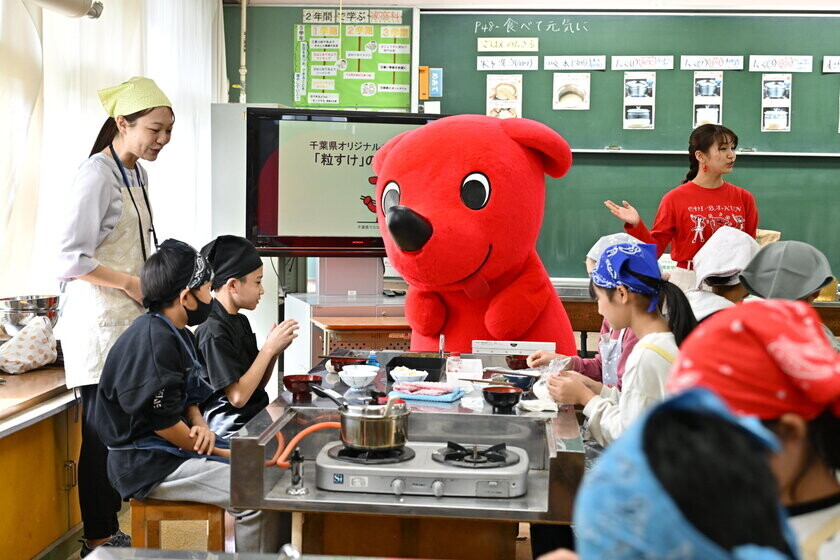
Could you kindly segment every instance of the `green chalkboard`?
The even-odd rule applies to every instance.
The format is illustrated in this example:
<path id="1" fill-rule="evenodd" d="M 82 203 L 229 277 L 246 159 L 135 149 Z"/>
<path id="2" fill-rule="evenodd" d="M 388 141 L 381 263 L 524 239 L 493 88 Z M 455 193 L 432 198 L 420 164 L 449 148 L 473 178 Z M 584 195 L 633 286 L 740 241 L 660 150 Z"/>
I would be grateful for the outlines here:
<path id="1" fill-rule="evenodd" d="M 743 55 L 745 70 L 724 72 L 722 123 L 740 134 L 742 146 L 765 152 L 836 152 L 840 141 L 838 130 L 838 96 L 840 92 L 840 74 L 822 74 L 823 56 L 840 54 L 840 16 L 713 15 L 688 15 L 549 13 L 497 14 L 487 13 L 422 13 L 420 20 L 420 65 L 444 68 L 442 113 L 485 113 L 487 74 L 522 74 L 523 116 L 538 120 L 560 131 L 575 149 L 603 149 L 608 146 L 619 146 L 625 150 L 683 150 L 693 124 L 693 72 L 680 70 L 680 55 Z M 790 132 L 760 132 L 762 73 L 747 71 L 750 55 L 813 55 L 813 72 L 793 74 Z M 654 130 L 622 130 L 624 72 L 610 70 L 611 55 L 674 55 L 674 70 L 656 70 L 656 114 Z M 587 111 L 558 111 L 552 109 L 553 70 L 544 70 L 543 56 L 607 55 L 606 71 L 591 71 L 591 108 Z M 476 57 L 480 55 L 539 55 L 539 69 L 527 71 L 477 71 Z M 538 52 L 477 52 L 478 37 L 539 39 Z"/>
<path id="2" fill-rule="evenodd" d="M 687 170 L 687 157 L 667 154 L 621 154 L 577 153 L 571 171 L 563 179 L 549 179 L 547 183 L 546 211 L 538 246 L 538 251 L 551 277 L 585 277 L 584 259 L 587 251 L 598 237 L 621 230 L 622 224 L 610 214 L 602 204 L 605 199 L 630 201 L 638 210 L 647 223 L 651 223 L 661 198 L 667 191 L 681 183 Z M 760 216 L 759 228 L 781 231 L 783 239 L 804 241 L 812 244 L 825 253 L 834 267 L 835 274 L 840 274 L 840 229 L 836 217 L 840 202 L 840 161 L 836 158 L 811 157 L 803 158 L 759 156 L 740 156 L 732 173 L 727 176 L 728 180 L 751 191 L 755 197 Z"/>
<path id="3" fill-rule="evenodd" d="M 740 135 L 741 145 L 762 151 L 828 153 L 840 152 L 840 136 L 837 132 L 840 74 L 821 74 L 822 55 L 840 55 L 840 21 L 837 17 L 756 15 L 744 16 L 608 14 L 545 14 L 511 15 L 420 12 L 420 64 L 444 69 L 442 112 L 449 113 L 485 112 L 485 75 L 475 70 L 476 37 L 498 35 L 498 31 L 476 33 L 476 22 L 503 24 L 509 18 L 522 22 L 544 20 L 572 31 L 527 33 L 540 38 L 540 55 L 603 54 L 673 54 L 678 62 L 680 54 L 787 54 L 814 55 L 814 73 L 793 75 L 793 116 L 791 133 L 760 133 L 760 74 L 743 71 L 725 71 L 723 121 Z M 618 231 L 622 227 L 601 204 L 606 199 L 631 201 L 649 224 L 663 194 L 681 182 L 687 169 L 687 155 L 626 153 L 629 149 L 685 150 L 691 127 L 691 71 L 658 71 L 656 129 L 652 131 L 624 131 L 621 127 L 622 71 L 592 72 L 592 108 L 588 111 L 553 112 L 550 99 L 551 71 L 523 72 L 525 90 L 524 115 L 547 123 L 565 135 L 575 149 L 600 149 L 612 144 L 621 145 L 625 153 L 576 153 L 574 165 L 565 178 L 548 180 L 545 218 L 537 249 L 552 277 L 585 277 L 584 254 L 599 236 Z M 783 239 L 805 240 L 825 252 L 840 275 L 840 229 L 836 217 L 840 202 L 840 158 L 741 155 L 728 180 L 754 193 L 760 213 L 759 228 L 781 230 Z M 248 7 L 248 102 L 293 105 L 293 26 L 300 21 L 301 7 Z M 233 85 L 239 82 L 239 6 L 224 8 L 228 78 Z M 575 24 L 586 21 L 588 32 L 579 32 Z M 231 101 L 238 101 L 238 90 L 231 89 Z"/>
<path id="4" fill-rule="evenodd" d="M 818 16 L 594 14 L 533 13 L 517 14 L 424 12 L 420 18 L 420 65 L 443 68 L 443 95 L 440 99 L 443 114 L 485 113 L 487 71 L 477 71 L 477 55 L 538 55 L 541 69 L 544 55 L 607 55 L 607 71 L 591 71 L 591 108 L 587 111 L 554 111 L 551 98 L 553 70 L 492 72 L 500 74 L 523 74 L 523 116 L 544 122 L 559 131 L 576 151 L 573 167 L 564 179 L 548 179 L 545 218 L 537 248 L 551 277 L 585 277 L 584 255 L 599 236 L 619 231 L 622 226 L 602 205 L 605 199 L 630 201 L 650 225 L 662 195 L 682 182 L 687 170 L 687 139 L 692 129 L 692 71 L 679 71 L 679 55 L 743 55 L 746 69 L 750 54 L 813 55 L 814 72 L 793 74 L 792 132 L 760 133 L 761 73 L 745 71 L 724 71 L 723 124 L 737 131 L 741 145 L 762 152 L 839 153 L 838 106 L 840 74 L 822 74 L 822 56 L 840 54 L 840 18 Z M 753 192 L 760 214 L 759 228 L 781 230 L 783 239 L 805 240 L 825 252 L 840 274 L 840 230 L 834 217 L 840 205 L 840 157 L 741 155 L 728 180 Z M 657 70 L 656 130 L 622 130 L 623 71 L 609 71 L 611 55 L 663 55 L 675 56 L 675 70 Z M 539 52 L 477 53 L 477 37 L 539 37 Z M 616 153 L 586 152 L 618 144 L 624 151 Z M 651 154 L 631 153 L 627 150 L 654 150 Z M 666 151 L 682 151 L 679 156 Z"/>

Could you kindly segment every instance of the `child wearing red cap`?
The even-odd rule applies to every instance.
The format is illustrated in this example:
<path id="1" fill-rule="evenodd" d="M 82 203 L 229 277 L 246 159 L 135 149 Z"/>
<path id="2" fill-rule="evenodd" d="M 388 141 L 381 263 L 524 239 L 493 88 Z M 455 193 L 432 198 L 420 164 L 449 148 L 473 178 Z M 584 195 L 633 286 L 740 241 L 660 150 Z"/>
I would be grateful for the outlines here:
<path id="1" fill-rule="evenodd" d="M 706 387 L 717 393 L 738 414 L 757 416 L 779 437 L 783 449 L 771 461 L 792 526 L 797 534 L 803 557 L 807 560 L 821 560 L 840 557 L 840 482 L 837 477 L 840 466 L 840 357 L 822 335 L 819 318 L 809 306 L 802 302 L 769 300 L 747 303 L 719 312 L 697 328 L 682 345 L 680 355 L 669 377 L 667 389 L 672 392 L 698 386 Z"/>

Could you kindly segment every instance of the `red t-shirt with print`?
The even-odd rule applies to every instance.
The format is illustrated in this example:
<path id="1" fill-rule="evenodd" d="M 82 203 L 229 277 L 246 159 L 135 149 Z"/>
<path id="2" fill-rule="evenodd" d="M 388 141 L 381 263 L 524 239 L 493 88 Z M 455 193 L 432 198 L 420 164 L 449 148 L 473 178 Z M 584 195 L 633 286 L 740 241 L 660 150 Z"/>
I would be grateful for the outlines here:
<path id="1" fill-rule="evenodd" d="M 671 258 L 682 268 L 688 268 L 688 262 L 720 226 L 730 226 L 741 230 L 755 237 L 758 221 L 758 214 L 753 195 L 746 190 L 726 182 L 718 188 L 707 189 L 690 181 L 668 192 L 662 199 L 650 231 L 641 220 L 636 227 L 625 224 L 625 231 L 644 242 L 656 244 L 660 256 L 671 243 Z"/>

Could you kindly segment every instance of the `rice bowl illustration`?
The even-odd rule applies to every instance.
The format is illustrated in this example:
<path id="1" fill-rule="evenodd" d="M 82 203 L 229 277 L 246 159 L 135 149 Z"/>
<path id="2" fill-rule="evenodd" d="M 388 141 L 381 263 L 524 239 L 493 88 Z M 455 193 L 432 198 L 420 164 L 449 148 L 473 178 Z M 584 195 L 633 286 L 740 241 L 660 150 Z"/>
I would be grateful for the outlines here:
<path id="1" fill-rule="evenodd" d="M 584 104 L 586 97 L 586 92 L 576 85 L 567 83 L 561 86 L 558 90 L 555 97 L 559 105 L 564 108 L 574 108 Z"/>
<path id="2" fill-rule="evenodd" d="M 516 100 L 518 97 L 517 87 L 513 84 L 507 83 L 500 83 L 495 86 L 490 97 L 491 99 L 500 100 Z"/>

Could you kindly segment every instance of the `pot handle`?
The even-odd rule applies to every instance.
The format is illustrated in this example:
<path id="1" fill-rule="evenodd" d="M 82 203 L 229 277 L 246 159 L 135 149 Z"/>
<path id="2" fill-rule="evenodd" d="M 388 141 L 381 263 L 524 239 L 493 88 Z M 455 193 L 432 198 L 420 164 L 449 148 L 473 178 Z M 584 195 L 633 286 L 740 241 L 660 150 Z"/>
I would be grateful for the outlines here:
<path id="1" fill-rule="evenodd" d="M 315 384 L 310 385 L 311 390 L 319 396 L 330 399 L 338 405 L 339 409 L 343 410 L 347 410 L 348 403 L 341 394 L 331 389 L 327 389 Z"/>

